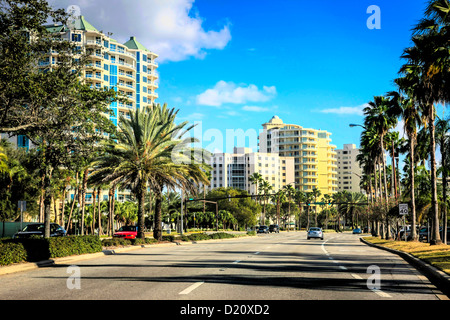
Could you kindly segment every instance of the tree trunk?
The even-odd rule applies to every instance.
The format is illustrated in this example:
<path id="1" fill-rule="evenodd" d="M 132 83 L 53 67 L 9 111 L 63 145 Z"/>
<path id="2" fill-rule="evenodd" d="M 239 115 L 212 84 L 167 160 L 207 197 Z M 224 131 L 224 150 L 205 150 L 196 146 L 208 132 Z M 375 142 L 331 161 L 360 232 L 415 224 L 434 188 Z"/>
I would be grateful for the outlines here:
<path id="1" fill-rule="evenodd" d="M 386 235 L 385 239 L 389 240 L 392 239 L 390 231 L 390 227 L 388 213 L 389 209 L 388 200 L 389 196 L 388 195 L 387 181 L 386 176 L 386 163 L 384 155 L 384 142 L 383 144 L 384 135 L 381 135 L 380 139 L 381 141 L 381 153 L 383 168 L 383 174 L 385 195 L 385 199 L 386 203 L 385 202 L 386 213 L 386 217 L 385 215 L 386 221 Z"/>
<path id="2" fill-rule="evenodd" d="M 431 143 L 431 174 L 432 192 L 432 196 L 433 228 L 431 236 L 430 245 L 437 245 L 442 244 L 439 231 L 439 215 L 438 206 L 436 178 L 436 157 L 435 152 L 436 148 L 435 137 L 435 125 L 434 106 L 429 107 L 429 127 Z"/>
<path id="3" fill-rule="evenodd" d="M 45 190 L 44 199 L 44 238 L 49 238 L 50 236 L 50 226 L 51 204 L 51 180 L 53 168 L 50 167 L 52 166 L 48 166 L 45 171 L 44 184 L 44 192 Z"/>
<path id="4" fill-rule="evenodd" d="M 160 241 L 162 237 L 162 220 L 161 213 L 162 199 L 162 195 L 160 191 L 156 191 L 155 200 L 155 225 L 154 229 L 153 234 L 154 239 Z"/>
<path id="5" fill-rule="evenodd" d="M 138 187 L 137 197 L 138 203 L 138 230 L 137 237 L 143 239 L 145 238 L 145 232 L 144 234 L 145 224 L 145 202 L 146 188 L 145 183 L 141 182 L 140 180 Z"/>
<path id="6" fill-rule="evenodd" d="M 99 186 L 97 190 L 98 198 L 98 220 L 99 230 L 98 234 L 99 236 L 103 234 L 102 227 L 102 221 L 101 204 L 101 187 Z"/>
<path id="7" fill-rule="evenodd" d="M 415 199 L 415 185 L 414 178 L 415 180 L 414 163 L 414 149 L 415 139 L 414 137 L 410 137 L 410 176 L 411 182 L 410 180 L 411 188 L 411 217 L 412 221 L 411 234 L 411 240 L 413 241 L 417 241 L 418 237 L 416 230 L 416 220 Z"/>
<path id="8" fill-rule="evenodd" d="M 92 195 L 93 199 L 93 205 L 92 203 L 93 209 L 92 218 L 93 230 L 93 234 L 95 234 L 95 228 L 96 210 L 96 202 L 97 192 L 95 188 L 94 186 Z"/>
<path id="9" fill-rule="evenodd" d="M 85 202 L 87 186 L 88 171 L 87 167 L 84 171 L 83 176 L 82 188 L 81 193 L 81 209 L 82 213 L 81 218 L 81 235 L 84 235 L 85 214 Z"/>

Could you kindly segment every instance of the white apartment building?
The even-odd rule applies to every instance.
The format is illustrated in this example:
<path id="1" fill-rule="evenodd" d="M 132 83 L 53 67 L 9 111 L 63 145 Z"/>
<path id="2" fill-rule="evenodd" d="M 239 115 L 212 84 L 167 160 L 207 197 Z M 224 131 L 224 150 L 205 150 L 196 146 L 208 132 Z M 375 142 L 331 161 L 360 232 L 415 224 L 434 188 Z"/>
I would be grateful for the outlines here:
<path id="1" fill-rule="evenodd" d="M 222 187 L 231 187 L 245 190 L 250 194 L 256 194 L 256 187 L 249 179 L 255 172 L 260 174 L 264 179 L 270 183 L 273 188 L 273 192 L 276 192 L 284 186 L 295 182 L 294 165 L 294 158 L 290 157 L 281 157 L 276 154 L 266 153 L 260 153 L 254 152 L 249 148 L 240 148 L 234 147 L 233 153 L 215 153 L 211 156 L 211 160 L 210 164 L 212 168 L 211 175 L 211 182 L 209 186 L 209 190 Z"/>
<path id="2" fill-rule="evenodd" d="M 337 155 L 337 161 L 338 191 L 360 192 L 365 193 L 365 191 L 360 187 L 360 183 L 362 175 L 362 170 L 359 163 L 356 159 L 357 155 L 360 153 L 358 149 L 355 144 L 344 144 L 343 149 L 336 149 Z"/>

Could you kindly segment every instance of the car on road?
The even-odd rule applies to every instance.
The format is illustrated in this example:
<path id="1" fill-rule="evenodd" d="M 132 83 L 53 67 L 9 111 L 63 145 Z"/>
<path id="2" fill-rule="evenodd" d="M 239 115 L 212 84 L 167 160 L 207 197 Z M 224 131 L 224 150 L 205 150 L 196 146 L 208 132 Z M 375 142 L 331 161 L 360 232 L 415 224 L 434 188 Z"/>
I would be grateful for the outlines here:
<path id="1" fill-rule="evenodd" d="M 266 226 L 261 226 L 257 229 L 257 233 L 269 233 L 269 228 Z"/>
<path id="2" fill-rule="evenodd" d="M 114 233 L 113 237 L 119 238 L 130 239 L 135 239 L 137 236 L 138 227 L 136 226 L 122 226 L 121 228 Z"/>
<path id="3" fill-rule="evenodd" d="M 363 231 L 359 228 L 357 228 L 353 229 L 353 232 L 351 233 L 356 234 L 361 234 L 362 232 Z"/>
<path id="4" fill-rule="evenodd" d="M 280 231 L 279 226 L 275 224 L 271 225 L 269 227 L 269 232 L 272 233 L 272 232 L 279 233 Z"/>
<path id="5" fill-rule="evenodd" d="M 321 238 L 319 239 L 323 240 L 323 232 L 322 228 L 316 227 L 310 227 L 307 233 L 307 239 L 309 240 L 311 238 Z"/>
<path id="6" fill-rule="evenodd" d="M 20 239 L 29 238 L 32 236 L 38 236 L 43 237 L 45 228 L 44 223 L 32 223 L 34 224 L 29 224 L 25 226 L 22 230 L 14 234 L 13 237 L 15 239 Z M 51 223 L 50 226 L 50 237 L 53 237 L 66 236 L 66 230 L 62 227 L 59 225 L 55 223 Z"/>

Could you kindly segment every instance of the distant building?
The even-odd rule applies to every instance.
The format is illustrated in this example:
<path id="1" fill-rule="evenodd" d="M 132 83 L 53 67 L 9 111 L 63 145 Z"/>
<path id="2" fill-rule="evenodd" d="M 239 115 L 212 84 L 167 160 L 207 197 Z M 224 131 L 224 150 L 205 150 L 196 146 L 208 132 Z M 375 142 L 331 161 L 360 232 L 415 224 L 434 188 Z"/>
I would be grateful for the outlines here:
<path id="1" fill-rule="evenodd" d="M 362 175 L 362 170 L 359 163 L 356 159 L 357 155 L 360 153 L 358 149 L 355 144 L 344 144 L 343 149 L 337 149 L 337 163 L 338 189 L 339 191 L 360 192 L 366 192 L 360 186 L 361 179 Z"/>
<path id="2" fill-rule="evenodd" d="M 245 190 L 250 194 L 256 194 L 256 186 L 250 181 L 250 177 L 255 173 L 259 173 L 264 179 L 270 183 L 273 188 L 273 192 L 276 192 L 284 186 L 295 182 L 294 175 L 294 159 L 289 157 L 281 157 L 275 154 L 254 152 L 249 148 L 240 148 L 234 147 L 233 153 L 213 153 L 210 164 L 212 168 L 211 175 L 211 182 L 209 186 L 209 190 L 222 187 L 231 187 Z"/>
<path id="3" fill-rule="evenodd" d="M 259 136 L 259 152 L 278 155 L 285 158 L 291 158 L 294 160 L 295 188 L 306 192 L 310 192 L 315 188 L 320 190 L 322 195 L 336 192 L 338 189 L 337 179 L 336 146 L 330 144 L 331 140 L 331 133 L 324 130 L 305 128 L 299 125 L 291 124 L 285 124 L 278 116 L 274 116 L 269 122 L 263 124 L 263 130 Z"/>

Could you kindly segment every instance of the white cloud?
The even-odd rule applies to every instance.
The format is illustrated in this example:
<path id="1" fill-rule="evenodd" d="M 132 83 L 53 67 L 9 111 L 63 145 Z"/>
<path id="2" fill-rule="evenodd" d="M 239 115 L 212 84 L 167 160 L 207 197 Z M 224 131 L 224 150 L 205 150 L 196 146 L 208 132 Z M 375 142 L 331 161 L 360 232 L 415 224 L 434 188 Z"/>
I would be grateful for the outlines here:
<path id="1" fill-rule="evenodd" d="M 355 107 L 346 107 L 332 108 L 321 110 L 319 111 L 322 113 L 327 113 L 349 115 L 356 115 L 363 116 L 364 114 L 363 109 L 368 105 L 366 104 L 363 105 Z"/>
<path id="2" fill-rule="evenodd" d="M 177 117 L 180 119 L 184 121 L 191 121 L 189 122 L 197 121 L 201 121 L 205 116 L 204 114 L 200 113 L 193 113 L 185 116 L 183 116 Z"/>
<path id="3" fill-rule="evenodd" d="M 263 107 L 255 106 L 245 106 L 241 109 L 245 111 L 258 112 L 266 112 L 271 111 L 271 109 Z"/>
<path id="4" fill-rule="evenodd" d="M 122 43 L 127 42 L 132 35 L 147 48 L 159 55 L 158 62 L 186 60 L 190 57 L 204 58 L 208 49 L 223 49 L 231 39 L 231 35 L 229 25 L 224 25 L 218 30 L 204 30 L 203 20 L 198 13 L 192 14 L 194 0 L 135 0 L 131 1 L 121 0 L 97 0 L 93 1 L 81 0 L 50 0 L 49 2 L 56 8 L 66 8 L 70 5 L 76 5 L 80 7 L 82 16 L 95 27 L 105 33 L 112 32 L 112 37 Z"/>
<path id="5" fill-rule="evenodd" d="M 276 94 L 276 88 L 273 86 L 269 87 L 264 85 L 262 90 L 259 90 L 257 86 L 252 84 L 245 86 L 238 86 L 232 82 L 219 81 L 212 89 L 208 89 L 197 96 L 197 104 L 220 107 L 223 104 L 229 103 L 234 104 L 241 104 L 249 102 L 261 102 L 271 100 Z"/>

